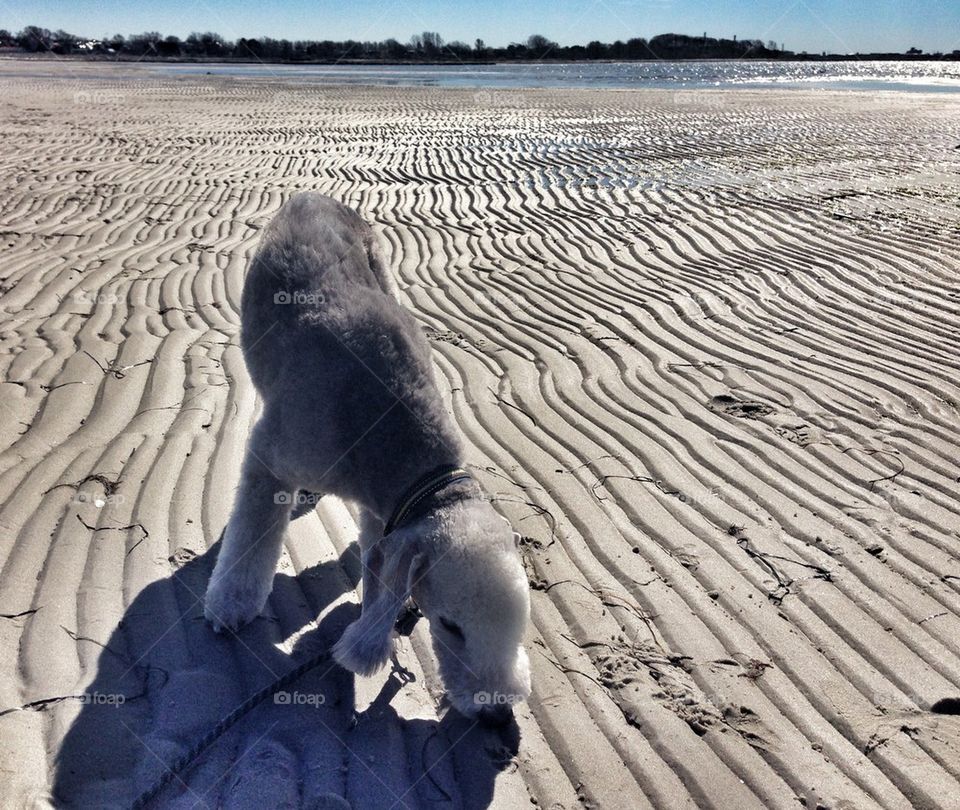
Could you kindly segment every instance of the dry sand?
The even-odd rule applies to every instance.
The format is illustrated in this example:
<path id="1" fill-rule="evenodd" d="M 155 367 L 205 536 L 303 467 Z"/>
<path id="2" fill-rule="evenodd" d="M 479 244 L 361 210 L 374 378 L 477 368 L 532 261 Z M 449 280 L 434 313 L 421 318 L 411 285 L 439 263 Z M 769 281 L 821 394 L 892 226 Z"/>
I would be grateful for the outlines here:
<path id="1" fill-rule="evenodd" d="M 960 808 L 960 461 L 960 214 L 960 103 L 949 95 L 516 91 L 306 87 L 216 79 L 131 79 L 136 69 L 43 64 L 56 78 L 36 79 L 37 65 L 5 63 L 0 71 L 2 290 L 0 418 L 0 710 L 0 788 L 3 806 L 121 806 L 247 695 L 333 640 L 356 612 L 355 524 L 345 506 L 329 501 L 291 528 L 267 616 L 232 641 L 214 637 L 201 619 L 201 598 L 257 405 L 238 350 L 238 302 L 244 268 L 264 224 L 292 191 L 318 189 L 357 207 L 383 237 L 403 295 L 433 341 L 439 376 L 481 482 L 524 536 L 534 615 L 528 641 L 535 689 L 513 732 L 486 732 L 451 714 L 438 722 L 439 685 L 422 621 L 400 649 L 415 680 L 383 676 L 357 682 L 335 668 L 304 677 L 290 705 L 263 705 L 224 738 L 163 796 L 161 806 L 294 807 L 414 807 Z"/>

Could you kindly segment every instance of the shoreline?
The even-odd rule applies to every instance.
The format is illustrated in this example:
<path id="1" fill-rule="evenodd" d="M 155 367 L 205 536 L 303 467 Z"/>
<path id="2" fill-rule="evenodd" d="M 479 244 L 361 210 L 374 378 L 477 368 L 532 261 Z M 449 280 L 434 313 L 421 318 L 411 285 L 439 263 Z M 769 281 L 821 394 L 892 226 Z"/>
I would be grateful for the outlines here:
<path id="1" fill-rule="evenodd" d="M 284 75 L 284 71 L 326 66 L 277 65 L 250 63 L 179 63 L 105 62 L 93 60 L 21 59 L 4 59 L 0 56 L 0 78 L 17 76 L 37 79 L 62 78 L 63 74 L 75 71 L 74 79 L 121 80 L 127 77 L 155 81 L 218 80 L 242 82 L 274 81 L 296 87 L 344 87 L 457 90 L 506 95 L 539 91 L 556 92 L 596 92 L 600 91 L 690 93 L 805 93 L 895 94 L 949 96 L 960 93 L 960 84 L 921 78 L 897 80 L 882 78 L 844 78 L 836 80 L 742 79 L 727 82 L 699 80 L 666 82 L 655 78 L 647 85 L 636 83 L 628 86 L 580 82 L 565 78 L 546 83 L 522 85 L 512 78 L 499 80 L 496 75 L 479 72 L 474 75 L 487 77 L 486 83 L 469 84 L 467 80 L 445 83 L 435 79 L 405 79 L 392 77 L 378 81 L 365 81 L 361 72 L 356 79 L 340 79 L 339 75 L 323 74 Z M 328 66 L 347 74 L 352 69 L 367 67 L 378 69 L 383 65 Z M 235 68 L 249 67 L 270 75 L 255 75 L 229 72 Z M 198 72 L 206 67 L 219 67 L 226 70 Z M 55 68 L 30 71 L 37 64 Z M 454 76 L 471 76 L 469 72 L 448 74 Z M 448 66 L 420 65 L 424 68 L 442 68 Z M 180 73 L 174 69 L 181 66 L 187 69 Z M 190 70 L 196 64 L 197 72 Z"/>

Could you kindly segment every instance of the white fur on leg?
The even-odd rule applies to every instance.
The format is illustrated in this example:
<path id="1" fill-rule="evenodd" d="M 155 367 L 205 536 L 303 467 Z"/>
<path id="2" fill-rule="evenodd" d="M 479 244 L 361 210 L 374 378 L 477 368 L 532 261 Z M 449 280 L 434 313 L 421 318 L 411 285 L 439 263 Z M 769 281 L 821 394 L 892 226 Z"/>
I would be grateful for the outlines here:
<path id="1" fill-rule="evenodd" d="M 252 549 L 244 557 L 237 554 L 226 554 L 228 542 L 233 538 L 233 547 L 250 549 L 249 543 L 244 543 L 242 538 L 251 536 L 251 528 L 235 527 L 232 517 L 224 536 L 224 545 L 207 589 L 204 601 L 204 614 L 217 633 L 225 629 L 235 630 L 256 618 L 263 609 L 271 590 L 276 564 L 276 555 L 267 555 L 264 550 Z M 273 542 L 272 538 L 262 538 L 263 546 Z"/>
<path id="2" fill-rule="evenodd" d="M 401 607 L 410 594 L 411 582 L 422 556 L 416 538 L 408 535 L 403 529 L 399 529 L 363 550 L 363 595 L 361 617 L 347 627 L 333 649 L 334 659 L 346 669 L 362 675 L 367 675 L 381 668 L 387 661 L 393 651 L 393 630 Z"/>
<path id="3" fill-rule="evenodd" d="M 224 629 L 235 630 L 254 619 L 263 609 L 271 590 L 293 499 L 281 483 L 258 459 L 254 453 L 248 453 L 232 513 L 224 535 L 217 562 L 205 595 L 204 614 L 217 633 Z"/>
<path id="4" fill-rule="evenodd" d="M 333 648 L 334 659 L 346 669 L 359 675 L 368 676 L 382 668 L 388 661 L 394 650 L 394 640 L 389 628 L 385 633 L 380 627 L 373 627 L 361 617 L 349 625 Z"/>

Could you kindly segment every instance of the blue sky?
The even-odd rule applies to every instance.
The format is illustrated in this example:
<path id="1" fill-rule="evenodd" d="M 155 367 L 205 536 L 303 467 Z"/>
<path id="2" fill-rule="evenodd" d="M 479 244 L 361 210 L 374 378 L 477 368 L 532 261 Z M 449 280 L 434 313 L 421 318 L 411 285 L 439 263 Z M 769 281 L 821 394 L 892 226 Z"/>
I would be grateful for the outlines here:
<path id="1" fill-rule="evenodd" d="M 903 51 L 914 45 L 928 51 L 960 49 L 960 0 L 613 0 L 464 0 L 460 2 L 433 0 L 286 0 L 97 0 L 0 1 L 0 28 L 18 30 L 29 23 L 91 36 L 152 30 L 184 36 L 192 31 L 214 30 L 228 39 L 261 35 L 292 39 L 384 39 L 391 36 L 406 42 L 412 34 L 425 30 L 438 31 L 446 41 L 484 39 L 489 45 L 504 45 L 537 32 L 564 44 L 584 43 L 595 38 L 604 41 L 669 32 L 774 40 L 797 52 Z"/>

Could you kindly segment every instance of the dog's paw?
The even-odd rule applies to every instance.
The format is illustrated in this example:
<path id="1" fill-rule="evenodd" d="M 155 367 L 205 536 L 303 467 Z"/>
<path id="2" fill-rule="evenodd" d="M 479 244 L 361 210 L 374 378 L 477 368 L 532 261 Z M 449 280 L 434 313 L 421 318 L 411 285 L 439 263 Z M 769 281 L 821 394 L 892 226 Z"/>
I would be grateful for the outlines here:
<path id="1" fill-rule="evenodd" d="M 394 640 L 391 634 L 378 633 L 376 628 L 371 628 L 361 619 L 349 625 L 333 648 L 333 657 L 342 667 L 357 674 L 365 676 L 372 674 L 386 664 L 394 650 Z"/>
<path id="2" fill-rule="evenodd" d="M 236 631 L 256 618 L 262 610 L 269 594 L 269 583 L 265 586 L 239 577 L 229 576 L 211 580 L 204 599 L 204 615 L 215 632 Z"/>

